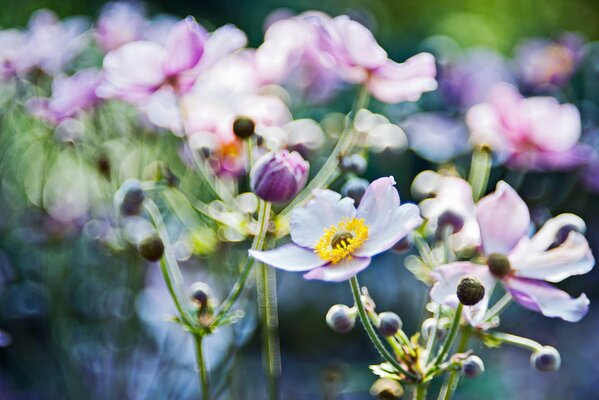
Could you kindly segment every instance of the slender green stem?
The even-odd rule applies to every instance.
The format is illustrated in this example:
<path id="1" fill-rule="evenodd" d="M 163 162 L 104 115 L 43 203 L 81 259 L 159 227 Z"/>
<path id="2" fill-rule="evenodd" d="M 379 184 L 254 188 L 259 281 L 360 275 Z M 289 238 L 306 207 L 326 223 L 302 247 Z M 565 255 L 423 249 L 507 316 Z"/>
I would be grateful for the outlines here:
<path id="1" fill-rule="evenodd" d="M 427 391 L 428 387 L 428 385 L 423 383 L 420 383 L 416 385 L 416 389 L 414 393 L 414 400 L 425 400 L 426 398 Z"/>
<path id="2" fill-rule="evenodd" d="M 260 264 L 259 273 L 258 288 L 260 311 L 264 344 L 263 353 L 263 361 L 264 361 L 268 379 L 268 385 L 269 399 L 274 400 L 278 399 L 278 379 L 281 373 L 280 356 L 280 350 L 278 334 L 278 321 L 276 295 L 276 279 L 275 270 L 269 267 L 264 264 Z"/>
<path id="3" fill-rule="evenodd" d="M 526 338 L 511 334 L 499 332 L 481 332 L 480 335 L 483 339 L 486 338 L 494 339 L 500 341 L 501 343 L 505 343 L 530 350 L 530 351 L 535 352 L 541 350 L 543 346 L 539 343 L 531 339 Z"/>
<path id="4" fill-rule="evenodd" d="M 460 378 L 459 371 L 453 369 L 449 374 L 440 391 L 438 399 L 450 400 L 455 392 Z M 468 343 L 470 333 L 470 329 L 465 328 L 462 332 L 462 336 L 458 345 L 457 352 L 462 353 L 466 350 Z"/>
<path id="5" fill-rule="evenodd" d="M 484 321 L 489 321 L 500 314 L 510 305 L 512 300 L 512 296 L 508 293 L 507 293 L 490 308 L 485 316 Z"/>
<path id="6" fill-rule="evenodd" d="M 449 352 L 452 346 L 459 328 L 463 310 L 463 304 L 459 302 L 459 304 L 455 311 L 455 315 L 449 332 L 437 357 L 434 362 L 434 366 L 438 366 L 442 362 L 443 362 L 446 356 Z"/>
<path id="7" fill-rule="evenodd" d="M 441 308 L 438 304 L 434 303 L 433 304 L 435 308 L 433 315 L 434 321 L 435 319 L 435 324 L 432 329 L 427 339 L 426 348 L 425 365 L 427 365 L 429 361 L 435 345 L 438 327 L 440 315 L 440 308 Z"/>
<path id="8" fill-rule="evenodd" d="M 210 400 L 209 382 L 208 373 L 203 353 L 203 346 L 202 348 L 203 340 L 203 336 L 198 334 L 194 334 L 196 351 L 196 359 L 197 367 L 200 378 L 201 391 L 202 395 L 202 400 Z"/>
<path id="9" fill-rule="evenodd" d="M 477 201 L 485 192 L 487 187 L 492 161 L 490 150 L 486 147 L 478 148 L 474 150 L 472 157 L 470 172 L 468 180 L 472 188 L 474 202 Z"/>
<path id="10" fill-rule="evenodd" d="M 380 339 L 377 335 L 369 319 L 363 303 L 361 297 L 357 276 L 355 276 L 350 279 L 350 284 L 352 292 L 358 311 L 360 318 L 369 338 L 382 357 L 398 371 L 408 377 L 415 379 L 417 378 L 414 374 L 406 370 L 397 360 L 385 347 Z"/>
<path id="11" fill-rule="evenodd" d="M 357 112 L 361 109 L 367 106 L 369 99 L 369 93 L 365 87 L 361 87 L 354 103 L 351 113 L 347 116 L 344 129 L 335 146 L 322 167 L 310 182 L 280 214 L 283 217 L 287 216 L 293 209 L 305 202 L 315 189 L 319 189 L 325 187 L 335 179 L 335 174 L 339 161 L 339 157 L 349 150 L 353 146 L 354 132 L 354 119 Z"/>

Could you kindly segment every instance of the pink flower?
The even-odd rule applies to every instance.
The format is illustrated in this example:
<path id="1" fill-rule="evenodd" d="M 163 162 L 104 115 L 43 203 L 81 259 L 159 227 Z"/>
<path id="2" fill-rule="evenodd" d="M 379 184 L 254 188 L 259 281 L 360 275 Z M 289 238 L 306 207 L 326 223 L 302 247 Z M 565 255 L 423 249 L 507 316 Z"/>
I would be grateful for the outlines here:
<path id="1" fill-rule="evenodd" d="M 473 275 L 479 278 L 485 287 L 486 293 L 480 303 L 470 307 L 465 307 L 465 316 L 474 326 L 483 323 L 491 293 L 496 283 L 500 281 L 516 302 L 529 309 L 550 317 L 557 317 L 570 322 L 579 321 L 588 311 L 589 301 L 584 293 L 577 298 L 572 298 L 566 293 L 552 286 L 547 282 L 559 282 L 570 276 L 589 272 L 595 264 L 587 241 L 582 233 L 585 228 L 584 222 L 577 216 L 570 214 L 563 214 L 551 219 L 532 237 L 528 237 L 530 222 L 529 210 L 524 202 L 512 188 L 504 182 L 500 182 L 495 193 L 488 195 L 479 202 L 476 209 L 476 214 L 480 230 L 482 252 L 486 260 L 486 265 L 469 262 L 457 262 L 440 266 L 433 273 L 433 278 L 436 282 L 431 291 L 431 298 L 436 302 L 452 306 L 457 306 L 456 287 L 463 276 Z"/>
<path id="2" fill-rule="evenodd" d="M 26 42 L 25 38 L 25 34 L 18 30 L 14 29 L 8 29 L 6 30 L 0 30 L 0 82 L 9 80 L 17 74 L 19 66 L 19 56 L 22 49 Z"/>
<path id="3" fill-rule="evenodd" d="M 538 97 L 524 98 L 512 85 L 498 84 L 492 89 L 488 102 L 479 104 L 471 108 L 466 115 L 466 121 L 471 133 L 471 139 L 474 143 L 490 145 L 502 161 L 511 167 L 537 170 L 548 169 L 564 169 L 576 166 L 585 160 L 583 149 L 578 144 L 581 133 L 581 124 L 579 112 L 573 104 L 561 104 L 553 97 Z"/>
<path id="4" fill-rule="evenodd" d="M 140 3 L 124 2 L 110 2 L 103 7 L 102 12 L 97 22 L 94 32 L 94 37 L 99 46 L 106 52 L 112 51 L 125 44 L 131 42 L 141 39 L 145 22 L 145 9 Z"/>
<path id="5" fill-rule="evenodd" d="M 389 59 L 385 50 L 379 45 L 371 32 L 364 26 L 346 16 L 339 16 L 323 24 L 321 39 L 324 47 L 333 57 L 342 78 L 346 81 L 365 85 L 375 98 L 386 103 L 395 103 L 405 101 L 417 101 L 424 92 L 432 91 L 438 87 L 435 78 L 436 70 L 434 57 L 428 53 L 420 53 L 410 58 L 403 63 L 397 63 Z"/>
<path id="6" fill-rule="evenodd" d="M 349 279 L 368 266 L 373 256 L 387 250 L 421 223 L 418 207 L 412 204 L 401 205 L 393 177 L 386 177 L 372 182 L 366 191 L 357 209 L 350 198 L 342 198 L 339 194 L 329 190 L 318 190 L 314 192 L 314 198 L 304 207 L 295 209 L 292 214 L 290 231 L 292 243 L 267 251 L 250 251 L 250 255 L 260 261 L 273 267 L 289 271 L 308 271 L 303 278 L 337 282 Z"/>

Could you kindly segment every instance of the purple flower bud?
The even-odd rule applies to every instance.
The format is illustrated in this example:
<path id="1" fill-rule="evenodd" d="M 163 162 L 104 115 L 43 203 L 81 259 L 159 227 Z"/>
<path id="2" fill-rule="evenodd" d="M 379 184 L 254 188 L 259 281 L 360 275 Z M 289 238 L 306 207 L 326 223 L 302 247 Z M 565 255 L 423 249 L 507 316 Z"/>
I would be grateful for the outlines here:
<path id="1" fill-rule="evenodd" d="M 251 189 L 256 195 L 264 200 L 276 203 L 282 203 L 287 202 L 294 198 L 304 186 L 307 180 L 309 168 L 309 163 L 303 159 L 299 153 L 283 150 L 275 152 L 270 152 L 262 156 L 256 163 L 252 169 L 250 175 L 250 183 Z"/>
<path id="2" fill-rule="evenodd" d="M 116 192 L 114 200 L 116 205 L 120 210 L 122 214 L 129 216 L 140 214 L 145 196 L 141 183 L 135 179 L 129 179 L 123 183 L 117 192 Z"/>
<path id="3" fill-rule="evenodd" d="M 485 370 L 483 361 L 479 357 L 475 355 L 471 355 L 464 361 L 462 367 L 462 371 L 463 375 L 467 378 L 475 378 L 482 374 Z"/>
<path id="4" fill-rule="evenodd" d="M 392 312 L 384 312 L 378 315 L 380 319 L 378 329 L 381 334 L 386 337 L 392 336 L 396 334 L 402 327 L 402 321 L 400 317 L 396 314 Z"/>
<path id="5" fill-rule="evenodd" d="M 447 227 L 451 227 L 451 233 L 457 233 L 463 228 L 464 224 L 464 220 L 462 216 L 457 213 L 450 210 L 447 210 L 441 214 L 438 218 L 437 223 L 437 228 L 435 234 L 436 238 L 440 240 L 443 238 L 443 232 Z"/>
<path id="6" fill-rule="evenodd" d="M 367 189 L 370 184 L 367 180 L 359 178 L 354 178 L 349 180 L 342 186 L 341 190 L 341 194 L 345 197 L 351 197 L 355 202 L 356 207 L 361 200 Z"/>
<path id="7" fill-rule="evenodd" d="M 543 348 L 538 351 L 534 352 L 531 356 L 530 360 L 533 367 L 540 371 L 555 371 L 559 369 L 561 364 L 561 358 L 558 350 L 551 346 L 543 346 Z"/>
<path id="8" fill-rule="evenodd" d="M 341 304 L 337 304 L 332 306 L 329 310 L 326 315 L 326 321 L 328 326 L 334 331 L 338 333 L 346 333 L 352 330 L 355 324 L 355 316 L 347 305 Z"/>

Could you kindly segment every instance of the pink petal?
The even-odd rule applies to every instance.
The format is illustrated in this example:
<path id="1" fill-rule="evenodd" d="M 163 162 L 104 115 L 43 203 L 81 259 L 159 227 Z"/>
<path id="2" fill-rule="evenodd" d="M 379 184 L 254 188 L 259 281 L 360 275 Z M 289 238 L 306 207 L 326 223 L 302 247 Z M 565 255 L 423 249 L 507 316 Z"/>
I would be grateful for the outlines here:
<path id="1" fill-rule="evenodd" d="M 536 253 L 532 250 L 527 250 L 528 246 L 522 246 L 517 255 L 509 257 L 513 268 L 516 272 L 516 275 L 521 277 L 545 280 L 551 282 L 559 282 L 573 275 L 578 275 L 587 273 L 593 268 L 595 261 L 585 237 L 581 234 L 577 232 L 571 232 L 565 242 L 558 247 L 544 252 Z"/>
<path id="2" fill-rule="evenodd" d="M 353 204 L 353 200 L 349 198 L 341 198 L 341 195 L 329 190 L 316 190 L 314 193 L 314 199 L 308 202 L 305 207 L 297 208 L 292 212 L 290 224 L 290 232 L 293 242 L 301 246 L 309 248 L 313 248 L 324 233 L 325 229 L 337 224 L 344 220 L 353 218 L 356 214 L 356 210 Z"/>
<path id="3" fill-rule="evenodd" d="M 581 122 L 580 115 L 577 108 L 571 104 L 565 104 L 561 105 L 555 98 L 549 97 L 531 97 L 522 102 L 523 108 L 521 112 L 527 114 L 530 122 L 530 129 L 529 134 L 532 141 L 545 151 L 564 152 L 572 148 L 579 140 L 581 133 Z"/>
<path id="4" fill-rule="evenodd" d="M 350 259 L 346 259 L 336 264 L 328 264 L 312 270 L 304 275 L 304 278 L 310 280 L 319 280 L 335 282 L 339 282 L 347 280 L 354 276 L 359 272 L 366 268 L 370 264 L 371 260 L 369 257 L 365 258 L 357 257 Z"/>
<path id="5" fill-rule="evenodd" d="M 357 213 L 358 218 L 364 219 L 370 230 L 376 231 L 378 226 L 383 227 L 387 225 L 389 213 L 398 208 L 400 204 L 399 192 L 394 188 L 395 182 L 393 176 L 380 178 L 372 182 L 368 187 L 363 197 L 360 202 Z"/>
<path id="6" fill-rule="evenodd" d="M 272 250 L 262 251 L 249 250 L 249 255 L 257 260 L 273 267 L 288 271 L 307 271 L 324 265 L 328 262 L 322 259 L 311 250 L 292 244 L 287 244 Z"/>
<path id="7" fill-rule="evenodd" d="M 200 60 L 204 51 L 204 43 L 207 38 L 207 32 L 191 17 L 187 17 L 176 24 L 169 33 L 165 47 L 167 55 L 164 64 L 164 73 L 168 76 L 176 75 L 186 70 L 193 68 Z"/>
<path id="8" fill-rule="evenodd" d="M 476 213 L 478 222 L 480 227 L 482 244 L 485 254 L 497 253 L 506 254 L 523 238 L 525 237 L 529 229 L 530 221 L 530 216 L 528 208 L 524 202 L 517 193 L 507 183 L 500 181 L 497 185 L 496 191 L 479 201 Z"/>
<path id="9" fill-rule="evenodd" d="M 372 33 L 372 32 L 358 22 L 352 20 L 347 16 L 339 16 L 327 23 L 332 29 L 328 30 L 331 35 L 338 54 L 343 54 L 345 59 L 342 62 L 349 65 L 367 68 L 375 68 L 382 65 L 387 59 L 387 53 L 377 42 Z"/>
<path id="10" fill-rule="evenodd" d="M 504 283 L 509 293 L 513 296 L 514 300 L 526 308 L 534 311 L 539 312 L 548 317 L 557 317 L 569 322 L 578 322 L 587 314 L 590 302 L 585 293 L 576 298 L 572 298 L 565 292 L 560 290 L 545 282 L 539 280 L 523 278 L 507 278 Z"/>
<path id="11" fill-rule="evenodd" d="M 212 32 L 204 44 L 204 51 L 201 57 L 200 68 L 205 69 L 211 67 L 224 57 L 243 47 L 247 44 L 247 37 L 244 32 L 236 28 L 234 25 L 228 24 Z"/>
<path id="12" fill-rule="evenodd" d="M 370 92 L 379 100 L 386 103 L 396 103 L 404 101 L 417 101 L 423 93 L 435 90 L 437 88 L 435 60 L 431 54 L 427 53 L 421 53 L 412 57 L 403 63 L 397 63 L 391 60 L 387 60 L 384 65 L 375 69 L 371 74 L 367 82 L 367 86 Z"/>

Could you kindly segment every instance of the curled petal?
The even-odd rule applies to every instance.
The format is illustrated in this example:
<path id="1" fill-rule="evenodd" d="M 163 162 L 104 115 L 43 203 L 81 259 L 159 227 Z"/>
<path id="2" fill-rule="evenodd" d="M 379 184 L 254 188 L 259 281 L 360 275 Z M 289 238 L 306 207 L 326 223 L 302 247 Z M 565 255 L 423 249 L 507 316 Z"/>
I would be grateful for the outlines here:
<path id="1" fill-rule="evenodd" d="M 528 208 L 524 202 L 513 188 L 503 181 L 500 181 L 495 192 L 487 196 L 478 202 L 476 213 L 478 222 L 480 227 L 482 244 L 485 254 L 497 253 L 506 254 L 515 247 L 520 240 L 525 237 L 529 229 L 530 221 L 530 216 Z"/>
<path id="2" fill-rule="evenodd" d="M 336 264 L 329 264 L 313 269 L 304 275 L 304 278 L 310 280 L 319 280 L 335 282 L 339 282 L 347 280 L 354 276 L 359 272 L 366 268 L 371 263 L 371 258 L 369 257 L 361 258 L 363 257 L 355 257 L 350 259 L 346 259 Z"/>
<path id="3" fill-rule="evenodd" d="M 272 250 L 262 251 L 249 250 L 249 255 L 254 258 L 270 266 L 284 270 L 291 271 L 305 271 L 320 267 L 328 262 L 322 259 L 311 250 L 291 244 L 287 244 Z"/>
<path id="4" fill-rule="evenodd" d="M 585 293 L 576 298 L 572 298 L 565 292 L 543 281 L 532 279 L 513 277 L 503 281 L 509 293 L 513 296 L 514 300 L 526 308 L 534 311 L 539 312 L 548 317 L 557 317 L 569 322 L 578 322 L 587 314 L 590 302 Z"/>
<path id="5" fill-rule="evenodd" d="M 349 198 L 341 198 L 341 195 L 329 190 L 315 190 L 314 197 L 305 207 L 297 208 L 292 212 L 290 224 L 290 232 L 293 242 L 301 246 L 309 248 L 313 248 L 324 233 L 325 229 L 337 224 L 345 219 L 352 219 L 356 214 L 356 210 L 353 204 L 353 200 Z"/>
<path id="6" fill-rule="evenodd" d="M 548 220 L 543 226 L 531 239 L 528 248 L 529 251 L 538 252 L 546 250 L 553 244 L 560 229 L 566 226 L 570 225 L 576 228 L 580 232 L 584 233 L 586 230 L 585 222 L 579 217 L 573 214 L 566 213 L 557 216 Z"/>
<path id="7" fill-rule="evenodd" d="M 509 256 L 512 266 L 516 271 L 516 275 L 521 277 L 545 280 L 551 282 L 558 282 L 563 280 L 570 276 L 584 274 L 590 271 L 593 267 L 595 262 L 587 241 L 583 235 L 577 232 L 571 232 L 565 242 L 561 245 L 553 249 L 539 253 L 535 253 L 531 251 L 526 252 L 527 246 L 518 251 L 518 257 Z"/>

